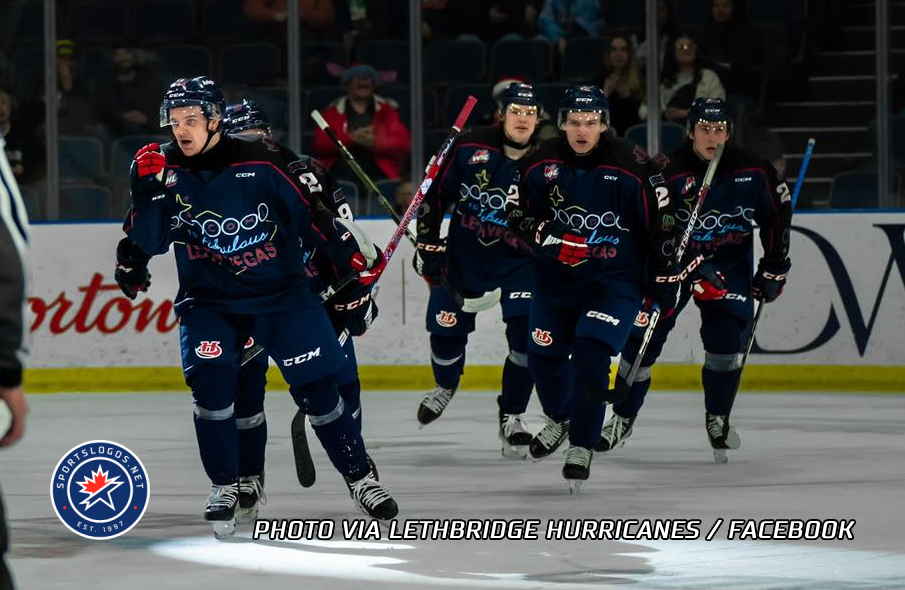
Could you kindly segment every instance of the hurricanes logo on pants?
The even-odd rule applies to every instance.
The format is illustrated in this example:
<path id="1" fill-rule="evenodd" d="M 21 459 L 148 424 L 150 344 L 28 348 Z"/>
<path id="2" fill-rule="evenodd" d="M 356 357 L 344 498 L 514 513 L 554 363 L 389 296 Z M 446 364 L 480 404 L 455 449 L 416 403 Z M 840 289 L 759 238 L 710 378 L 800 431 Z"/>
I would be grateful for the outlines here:
<path id="1" fill-rule="evenodd" d="M 219 341 L 201 341 L 199 346 L 195 348 L 196 355 L 201 358 L 218 358 L 223 352 Z"/>
<path id="2" fill-rule="evenodd" d="M 550 331 L 546 330 L 543 330 L 539 328 L 535 328 L 532 334 L 532 337 L 535 343 L 541 346 L 545 347 L 551 345 L 553 341 Z"/>
<path id="3" fill-rule="evenodd" d="M 443 327 L 452 327 L 456 325 L 457 321 L 456 314 L 455 312 L 443 311 L 441 310 L 435 317 L 438 324 Z"/>

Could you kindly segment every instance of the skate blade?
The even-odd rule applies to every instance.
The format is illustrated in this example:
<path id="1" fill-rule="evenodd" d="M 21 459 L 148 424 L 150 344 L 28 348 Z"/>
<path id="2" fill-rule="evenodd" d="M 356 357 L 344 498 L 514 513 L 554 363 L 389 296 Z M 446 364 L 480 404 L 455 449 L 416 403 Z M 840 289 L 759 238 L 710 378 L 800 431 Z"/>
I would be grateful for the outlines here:
<path id="1" fill-rule="evenodd" d="M 225 540 L 233 537 L 236 529 L 235 523 L 236 525 L 235 518 L 228 521 L 212 521 L 214 535 L 217 540 Z"/>
<path id="2" fill-rule="evenodd" d="M 715 463 L 720 464 L 724 464 L 728 463 L 728 458 L 726 453 L 726 449 L 714 449 L 713 454 Z"/>
<path id="3" fill-rule="evenodd" d="M 740 448 L 741 442 L 740 437 L 738 433 L 734 428 L 730 428 L 726 436 L 725 443 L 728 449 L 733 450 Z"/>
<path id="4" fill-rule="evenodd" d="M 570 495 L 575 495 L 579 494 L 581 487 L 585 480 L 568 480 L 570 489 Z"/>
<path id="5" fill-rule="evenodd" d="M 237 509 L 235 520 L 236 524 L 246 524 L 251 522 L 257 519 L 258 513 L 258 507 L 256 506 L 253 508 L 246 509 L 240 508 Z"/>

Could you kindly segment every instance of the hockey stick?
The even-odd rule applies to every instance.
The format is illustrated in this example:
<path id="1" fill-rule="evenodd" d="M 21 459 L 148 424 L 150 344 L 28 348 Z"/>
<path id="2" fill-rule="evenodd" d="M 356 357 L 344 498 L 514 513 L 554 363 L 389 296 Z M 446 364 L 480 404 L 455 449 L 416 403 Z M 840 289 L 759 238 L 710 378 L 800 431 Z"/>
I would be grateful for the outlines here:
<path id="1" fill-rule="evenodd" d="M 474 97 L 469 95 L 449 133 L 437 153 L 433 155 L 427 167 L 424 180 L 400 220 L 397 228 L 383 252 L 384 261 L 388 263 L 403 237 L 408 230 L 408 226 L 414 218 L 434 180 L 447 157 L 456 138 L 460 133 L 477 101 Z M 359 275 L 358 271 L 352 271 L 335 283 L 328 286 L 320 295 L 321 300 L 325 302 L 354 281 Z M 245 364 L 263 351 L 262 347 L 256 345 L 243 354 L 241 365 Z"/>
<path id="2" fill-rule="evenodd" d="M 317 109 L 310 114 L 320 129 L 327 135 L 338 149 L 346 162 L 355 174 L 369 191 L 375 195 L 381 205 L 392 218 L 397 225 L 401 225 L 401 219 L 392 206 L 373 181 L 358 164 L 353 155 L 342 142 Z M 466 312 L 475 313 L 490 309 L 498 303 L 501 297 L 501 290 L 497 289 L 474 298 L 467 298 L 458 293 L 445 277 L 441 276 L 438 281 L 454 300 L 457 306 Z M 406 227 L 405 235 L 413 247 L 417 248 L 417 240 L 413 233 Z"/>
<path id="3" fill-rule="evenodd" d="M 697 200 L 691 213 L 686 227 L 675 253 L 675 264 L 680 265 L 704 201 L 709 192 L 711 183 L 724 149 L 724 144 L 719 144 L 707 168 L 702 185 L 697 194 Z M 660 315 L 660 308 L 655 304 L 650 312 L 648 324 L 643 337 L 641 345 L 626 380 L 626 386 L 631 387 L 635 380 L 645 354 L 659 319 Z"/>
<path id="4" fill-rule="evenodd" d="M 742 374 L 755 339 L 755 332 L 763 310 L 765 305 L 764 300 L 758 300 L 757 310 L 754 316 L 745 350 L 739 368 L 739 375 L 730 399 L 734 400 L 741 385 Z M 816 142 L 814 138 L 810 138 L 808 142 L 805 154 L 797 178 L 791 201 L 792 210 L 794 212 L 802 186 L 806 171 L 814 149 Z"/>

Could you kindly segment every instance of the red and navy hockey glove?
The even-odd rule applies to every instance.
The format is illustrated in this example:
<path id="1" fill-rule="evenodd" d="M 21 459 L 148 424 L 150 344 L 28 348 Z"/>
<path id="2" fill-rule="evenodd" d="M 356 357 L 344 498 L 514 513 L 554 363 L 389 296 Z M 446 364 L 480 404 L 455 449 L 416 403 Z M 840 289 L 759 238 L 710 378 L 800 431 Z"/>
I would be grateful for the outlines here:
<path id="1" fill-rule="evenodd" d="M 160 150 L 160 144 L 156 143 L 152 143 L 144 146 L 137 151 L 134 157 L 134 162 L 139 177 L 155 176 L 158 180 L 162 180 L 162 171 L 166 164 L 166 160 L 163 154 Z"/>
<path id="2" fill-rule="evenodd" d="M 711 262 L 703 262 L 693 271 L 691 288 L 692 296 L 699 301 L 711 301 L 723 299 L 728 292 L 725 283 L 725 277 Z"/>
<path id="3" fill-rule="evenodd" d="M 588 258 L 589 254 L 586 239 L 580 232 L 554 220 L 545 220 L 538 225 L 535 235 L 535 243 L 545 255 L 555 258 L 564 264 L 573 266 Z"/>
<path id="4" fill-rule="evenodd" d="M 131 180 L 131 194 L 133 204 L 138 207 L 146 206 L 152 203 L 163 203 L 167 192 L 162 180 L 164 168 L 166 164 L 165 156 L 160 152 L 160 144 L 152 143 L 143 147 L 136 152 L 132 165 Z"/>
<path id="5" fill-rule="evenodd" d="M 129 299 L 134 300 L 139 292 L 146 292 L 151 284 L 151 277 L 147 265 L 150 257 L 145 253 L 129 238 L 125 237 L 118 243 L 116 254 L 116 264 L 114 278 L 121 290 Z"/>
<path id="6" fill-rule="evenodd" d="M 791 267 L 791 263 L 789 259 L 778 262 L 772 261 L 762 258 L 759 262 L 758 269 L 752 281 L 752 294 L 754 298 L 768 303 L 774 301 L 782 294 L 786 281 L 786 275 Z"/>

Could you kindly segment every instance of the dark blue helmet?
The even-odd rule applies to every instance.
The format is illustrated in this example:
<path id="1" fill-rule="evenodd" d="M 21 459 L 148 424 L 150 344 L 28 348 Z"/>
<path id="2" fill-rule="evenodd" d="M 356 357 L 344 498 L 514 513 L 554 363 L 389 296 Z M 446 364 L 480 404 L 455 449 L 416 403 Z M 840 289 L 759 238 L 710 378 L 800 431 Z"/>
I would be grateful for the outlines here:
<path id="1" fill-rule="evenodd" d="M 159 110 L 160 122 L 160 127 L 170 126 L 169 109 L 188 106 L 197 106 L 201 107 L 203 114 L 210 119 L 221 119 L 226 107 L 224 94 L 213 80 L 205 75 L 192 78 L 181 78 L 173 82 L 166 91 Z"/>
<path id="2" fill-rule="evenodd" d="M 596 112 L 601 113 L 601 121 L 609 126 L 609 105 L 607 97 L 599 86 L 589 85 L 574 85 L 567 88 L 559 105 L 559 112 L 558 123 L 560 127 L 565 121 L 569 112 Z"/>
<path id="3" fill-rule="evenodd" d="M 509 105 L 514 104 L 529 106 L 535 106 L 539 111 L 541 108 L 541 103 L 535 92 L 534 88 L 529 84 L 518 82 L 511 82 L 498 98 L 498 105 L 501 113 L 505 111 Z"/>
<path id="4" fill-rule="evenodd" d="M 241 103 L 229 105 L 226 108 L 223 120 L 224 132 L 228 134 L 236 134 L 245 131 L 255 129 L 263 129 L 268 137 L 272 132 L 268 121 L 266 115 L 257 103 L 252 100 L 243 99 Z"/>
<path id="5" fill-rule="evenodd" d="M 701 121 L 712 122 L 724 122 L 727 126 L 727 131 L 730 129 L 731 117 L 724 100 L 717 98 L 696 98 L 691 106 L 686 122 L 686 133 L 691 134 L 696 124 Z"/>

